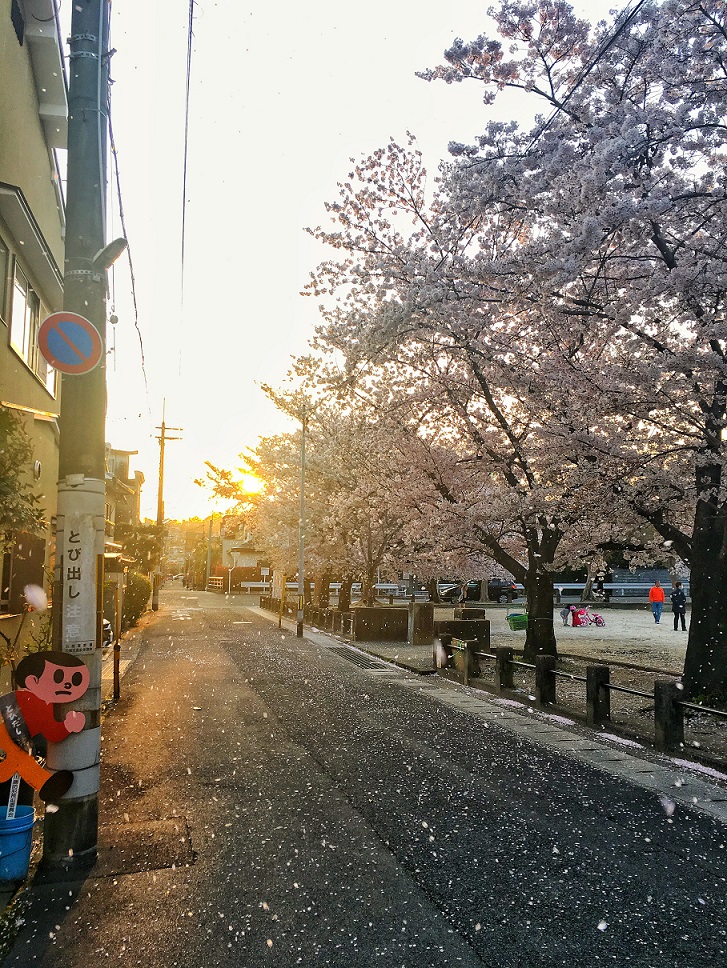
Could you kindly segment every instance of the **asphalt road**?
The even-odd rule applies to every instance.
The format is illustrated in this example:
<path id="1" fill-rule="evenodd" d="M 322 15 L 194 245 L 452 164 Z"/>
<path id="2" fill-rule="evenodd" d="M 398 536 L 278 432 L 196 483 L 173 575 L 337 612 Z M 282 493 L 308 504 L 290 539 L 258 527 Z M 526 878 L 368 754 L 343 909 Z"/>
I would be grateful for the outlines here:
<path id="1" fill-rule="evenodd" d="M 123 681 L 123 698 L 104 723 L 100 863 L 82 884 L 32 885 L 23 929 L 4 964 L 66 968 L 103 964 L 173 968 L 344 966 L 624 966 L 724 968 L 727 958 L 727 830 L 722 823 L 685 808 L 672 813 L 655 794 L 513 735 L 500 727 L 438 703 L 423 677 L 416 688 L 403 670 L 371 671 L 219 599 L 175 591 L 166 593 L 137 660 Z"/>

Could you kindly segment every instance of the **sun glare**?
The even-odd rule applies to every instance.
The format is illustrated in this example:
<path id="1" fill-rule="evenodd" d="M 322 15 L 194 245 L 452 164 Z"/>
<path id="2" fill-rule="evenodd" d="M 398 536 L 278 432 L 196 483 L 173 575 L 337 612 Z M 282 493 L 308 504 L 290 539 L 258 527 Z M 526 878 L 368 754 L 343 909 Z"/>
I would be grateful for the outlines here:
<path id="1" fill-rule="evenodd" d="M 263 486 L 263 482 L 257 477 L 251 474 L 244 474 L 241 479 L 242 487 L 246 493 L 254 494 L 262 490 Z"/>

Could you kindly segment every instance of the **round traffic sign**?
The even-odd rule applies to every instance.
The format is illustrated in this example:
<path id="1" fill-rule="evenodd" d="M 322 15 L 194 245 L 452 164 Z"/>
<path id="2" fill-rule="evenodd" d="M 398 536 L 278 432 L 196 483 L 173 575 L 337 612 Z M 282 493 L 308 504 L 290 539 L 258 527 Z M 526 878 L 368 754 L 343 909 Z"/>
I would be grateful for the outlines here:
<path id="1" fill-rule="evenodd" d="M 57 370 L 65 374 L 76 375 L 87 373 L 97 366 L 103 355 L 103 341 L 96 327 L 84 317 L 74 313 L 62 311 L 49 315 L 40 326 L 38 338 L 40 351 L 46 361 Z"/>

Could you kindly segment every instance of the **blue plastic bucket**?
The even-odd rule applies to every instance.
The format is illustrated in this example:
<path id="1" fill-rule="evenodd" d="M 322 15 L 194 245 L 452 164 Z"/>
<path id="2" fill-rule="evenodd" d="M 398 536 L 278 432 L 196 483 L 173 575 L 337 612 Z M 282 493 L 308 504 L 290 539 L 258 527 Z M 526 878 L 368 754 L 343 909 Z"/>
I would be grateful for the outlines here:
<path id="1" fill-rule="evenodd" d="M 14 819 L 7 819 L 7 806 L 0 807 L 0 884 L 24 880 L 28 874 L 32 842 L 33 823 L 35 819 L 34 806 L 18 805 L 16 809 L 16 815 Z"/>

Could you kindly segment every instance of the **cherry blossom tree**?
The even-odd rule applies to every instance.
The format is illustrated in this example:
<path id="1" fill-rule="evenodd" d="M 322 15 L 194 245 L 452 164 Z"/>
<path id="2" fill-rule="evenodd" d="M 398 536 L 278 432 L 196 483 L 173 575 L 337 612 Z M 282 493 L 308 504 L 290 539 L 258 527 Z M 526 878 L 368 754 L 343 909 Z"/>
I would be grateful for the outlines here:
<path id="1" fill-rule="evenodd" d="M 615 495 L 629 504 L 691 568 L 692 618 L 684 679 L 687 694 L 724 692 L 727 686 L 727 518 L 724 470 L 727 387 L 725 142 L 727 138 L 727 12 L 723 2 L 668 0 L 633 4 L 615 22 L 592 33 L 562 2 L 504 3 L 494 13 L 502 40 L 480 37 L 470 45 L 458 41 L 446 54 L 447 64 L 425 76 L 482 83 L 487 104 L 508 87 L 520 88 L 548 110 L 529 132 L 491 123 L 475 147 L 453 146 L 463 160 L 448 171 L 448 204 L 488 222 L 517 213 L 527 227 L 527 240 L 496 266 L 489 261 L 491 280 L 500 279 L 520 306 L 538 307 L 540 340 L 552 333 L 551 372 L 544 375 L 556 386 L 568 375 L 571 398 L 590 398 L 588 426 L 577 426 L 572 407 L 555 410 L 551 430 L 574 440 L 611 469 Z"/>
<path id="2" fill-rule="evenodd" d="M 345 380 L 354 381 L 361 369 L 390 360 L 444 394 L 451 430 L 466 428 L 471 458 L 489 461 L 484 483 L 496 470 L 528 522 L 528 591 L 532 619 L 545 611 L 544 581 L 533 578 L 553 544 L 602 530 L 628 531 L 635 514 L 648 521 L 667 549 L 691 567 L 693 608 L 685 672 L 686 694 L 724 691 L 727 675 L 727 540 L 724 470 L 727 375 L 725 319 L 725 116 L 727 41 L 724 3 L 636 2 L 611 24 L 590 28 L 562 1 L 504 2 L 492 12 L 500 36 L 453 44 L 443 65 L 423 77 L 482 84 L 486 105 L 506 89 L 515 88 L 545 111 L 528 131 L 512 123 L 490 122 L 474 146 L 452 145 L 454 158 L 431 189 L 416 151 L 391 144 L 355 167 L 329 211 L 338 225 L 316 233 L 338 251 L 315 275 L 309 291 L 326 299 L 320 342 L 345 359 Z M 614 535 L 601 534 L 595 543 L 614 543 Z"/>
<path id="3" fill-rule="evenodd" d="M 399 452 L 398 506 L 405 517 L 401 552 L 420 574 L 442 573 L 443 567 L 459 573 L 481 572 L 489 560 L 526 585 L 529 619 L 524 653 L 529 660 L 542 653 L 557 654 L 553 623 L 553 572 L 573 562 L 592 559 L 601 544 L 615 542 L 628 527 L 634 529 L 634 516 L 619 515 L 618 522 L 603 519 L 603 502 L 613 497 L 594 474 L 593 463 L 577 449 L 562 452 L 557 435 L 554 442 L 533 408 L 516 398 L 510 367 L 486 329 L 476 339 L 463 333 L 466 323 L 460 315 L 454 324 L 428 313 L 424 329 L 437 328 L 436 340 L 408 336 L 385 346 L 377 340 L 378 360 L 355 354 L 365 338 L 351 340 L 352 321 L 342 327 L 340 317 L 320 337 L 348 352 L 348 367 L 355 366 L 357 394 L 380 417 L 379 426 Z M 388 362 L 380 362 L 385 350 Z"/>
<path id="4" fill-rule="evenodd" d="M 368 604 L 374 604 L 376 580 L 380 571 L 390 570 L 400 541 L 402 518 L 391 495 L 398 471 L 390 439 L 381 435 L 375 417 L 363 412 L 355 413 L 342 404 L 320 402 L 315 406 L 301 389 L 294 394 L 267 390 L 290 415 L 301 413 L 303 404 L 307 415 L 306 448 L 306 500 L 305 557 L 306 573 L 316 576 L 317 587 L 323 587 L 333 575 L 346 581 L 361 580 L 361 599 Z M 258 546 L 264 549 L 274 566 L 289 575 L 297 569 L 301 440 L 299 431 L 262 439 L 256 448 L 245 455 L 243 472 L 254 474 L 264 485 L 256 500 L 254 529 Z M 219 494 L 228 493 L 236 475 L 215 468 Z"/>

